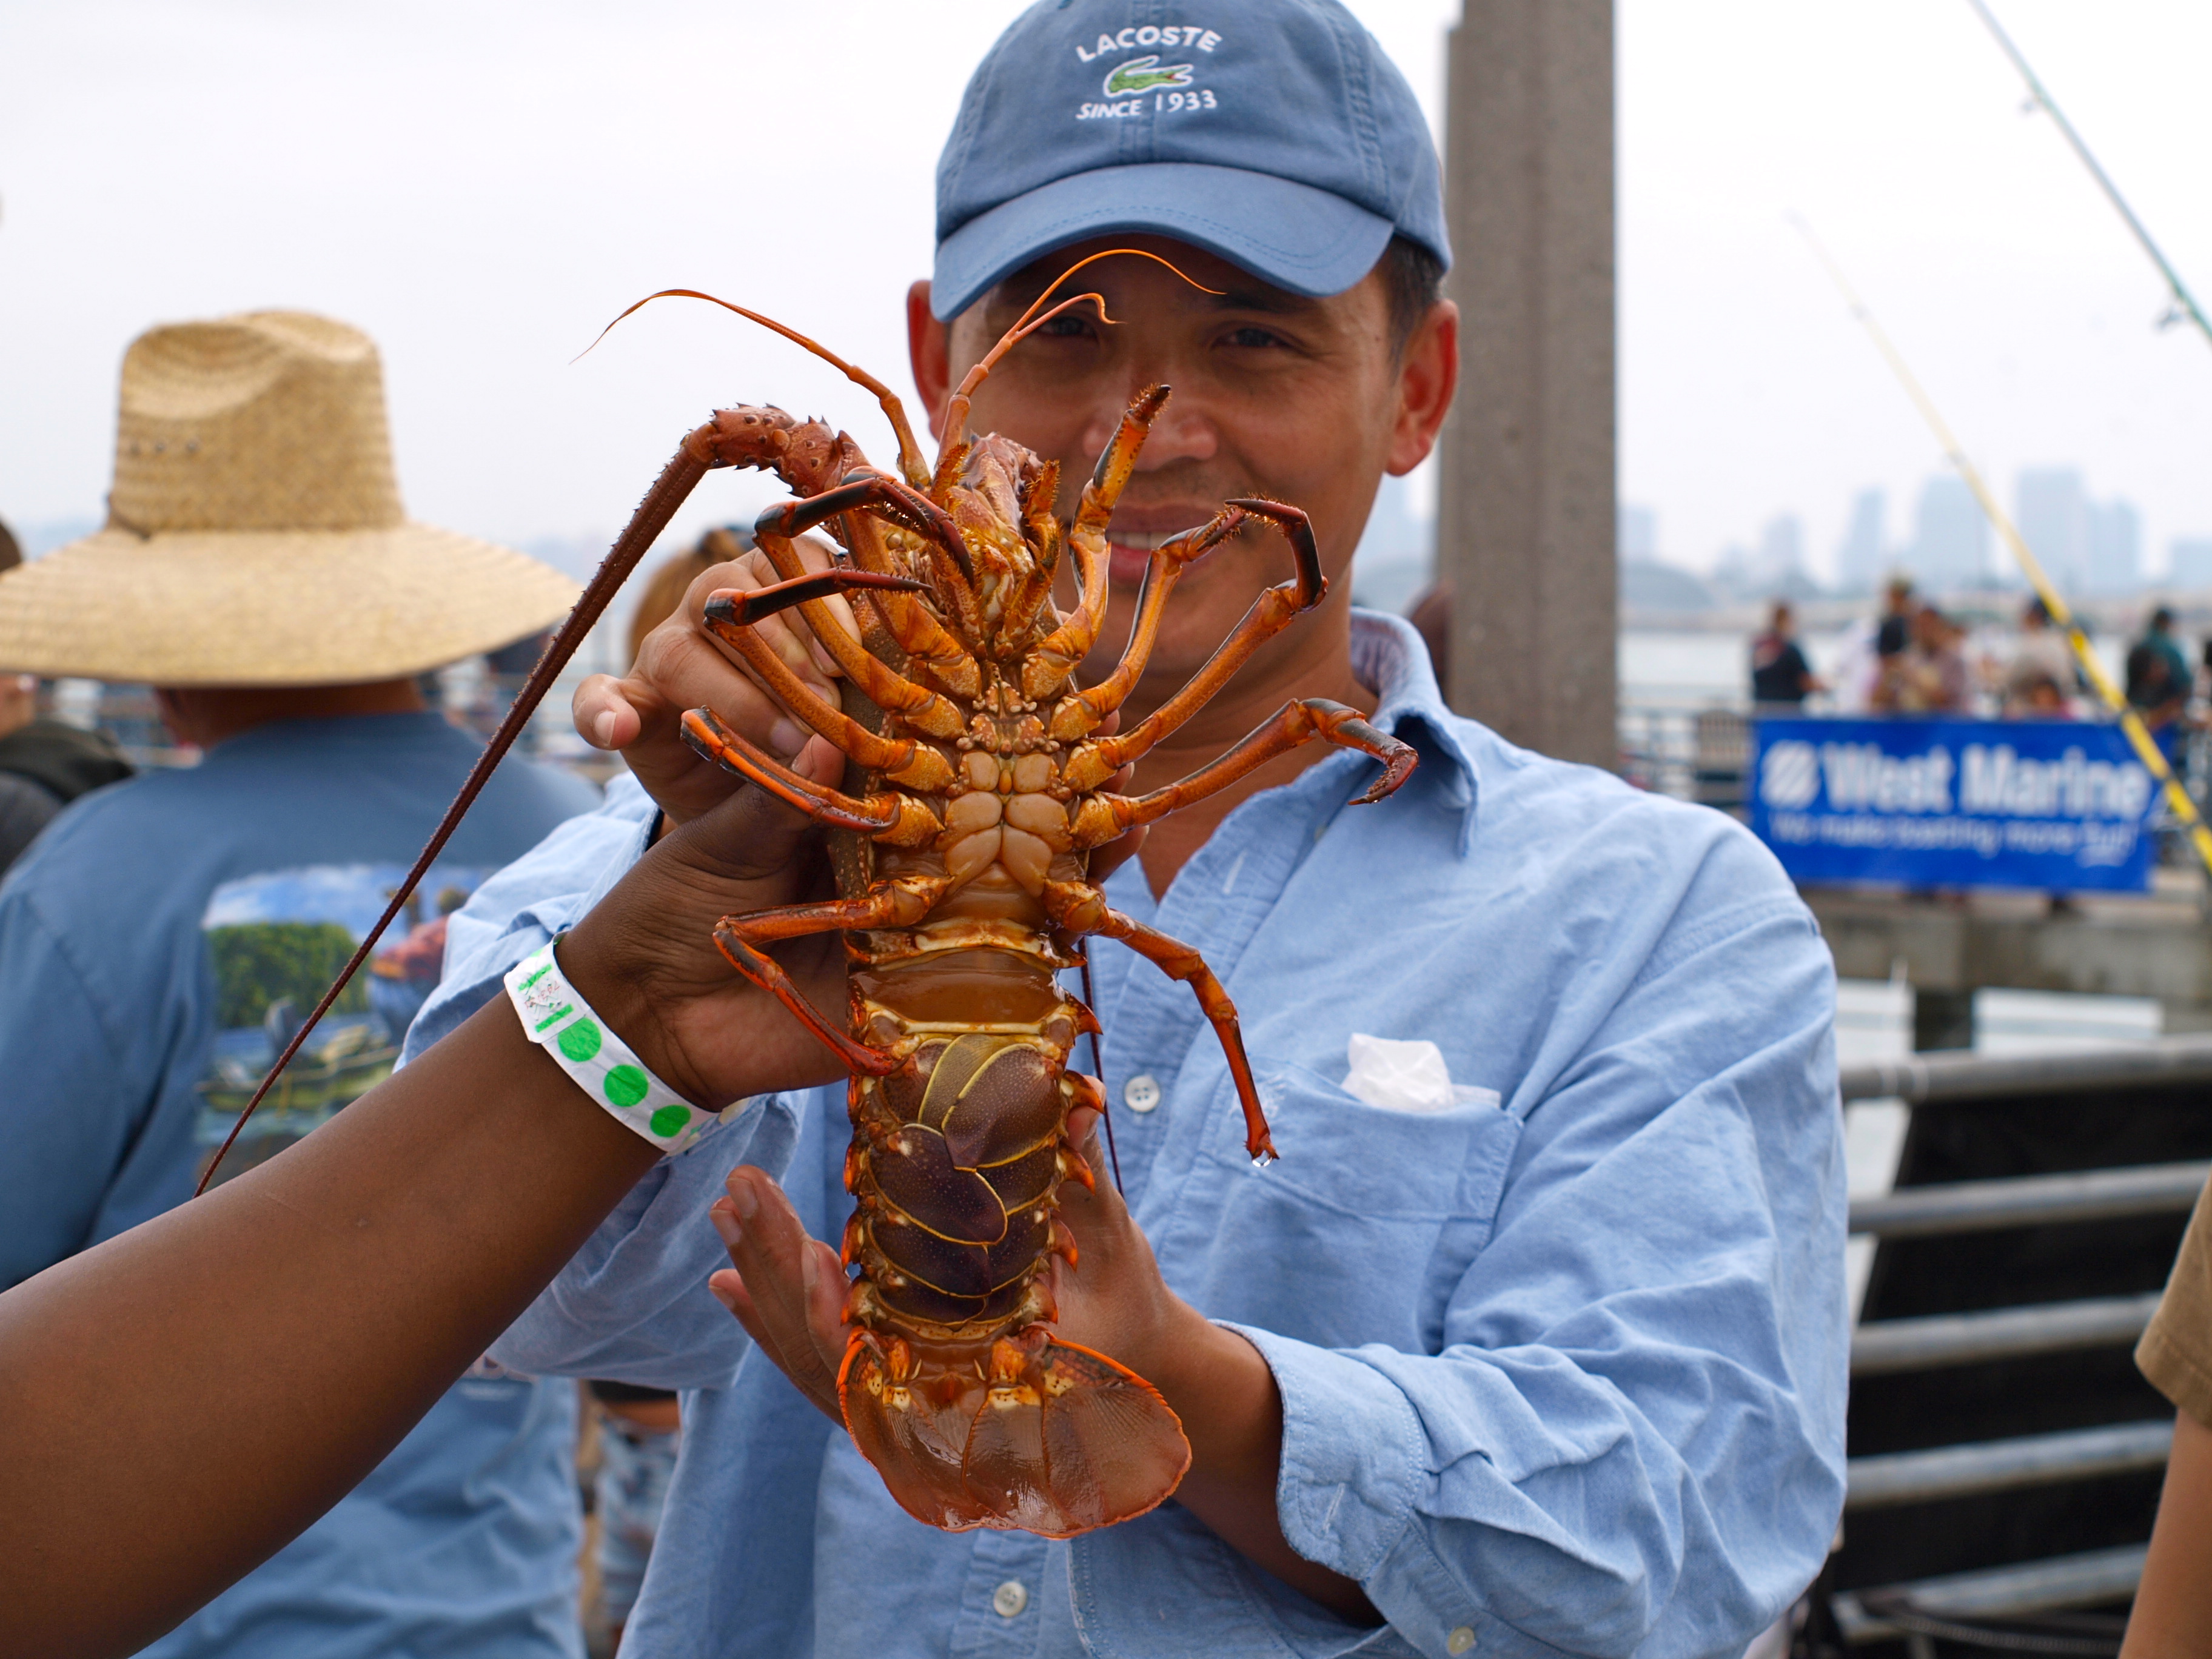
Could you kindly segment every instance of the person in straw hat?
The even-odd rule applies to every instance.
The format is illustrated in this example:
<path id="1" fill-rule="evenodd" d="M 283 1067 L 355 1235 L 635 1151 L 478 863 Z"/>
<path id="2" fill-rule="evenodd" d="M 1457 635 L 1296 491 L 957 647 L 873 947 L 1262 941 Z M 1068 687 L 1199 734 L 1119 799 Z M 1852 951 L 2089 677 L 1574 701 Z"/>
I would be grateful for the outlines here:
<path id="1" fill-rule="evenodd" d="M 205 751 L 198 766 L 137 776 L 66 808 L 0 889 L 0 1282 L 10 1285 L 184 1200 L 262 1071 L 363 933 L 468 773 L 476 746 L 422 701 L 416 674 L 535 632 L 564 614 L 576 591 L 568 578 L 515 552 L 407 519 L 393 474 L 377 349 L 356 328 L 305 313 L 265 312 L 150 329 L 125 354 L 109 521 L 99 532 L 0 577 L 0 669 L 152 684 L 175 738 Z M 159 1655 L 576 1654 L 573 1384 L 516 1377 L 486 1363 L 443 1399 L 378 1469 L 302 1537 L 147 1650 Z M 580 779 L 511 760 L 494 777 L 427 886 L 428 903 L 319 1032 L 226 1176 L 295 1141 L 390 1072 L 409 1017 L 437 976 L 445 916 L 477 882 L 596 799 Z M 234 1409 L 262 1410 L 256 1376 L 234 1377 Z"/>
<path id="2" fill-rule="evenodd" d="M 0 673 L 0 873 L 3 873 L 68 802 L 81 794 L 130 775 L 132 769 L 104 732 L 82 731 L 37 712 L 38 680 L 30 675 Z M 22 563 L 20 546 L 4 522 L 0 522 L 0 575 Z"/>

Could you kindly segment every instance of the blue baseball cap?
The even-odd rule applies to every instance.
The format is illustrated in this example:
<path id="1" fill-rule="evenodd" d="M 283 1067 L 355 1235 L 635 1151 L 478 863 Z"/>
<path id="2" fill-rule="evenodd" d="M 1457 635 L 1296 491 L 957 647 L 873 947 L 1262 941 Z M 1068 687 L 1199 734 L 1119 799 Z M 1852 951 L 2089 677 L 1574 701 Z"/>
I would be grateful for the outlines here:
<path id="1" fill-rule="evenodd" d="M 1335 0 L 1039 0 L 1000 36 L 969 82 L 939 167 L 933 308 L 940 319 L 957 315 L 997 283 L 1057 246 L 1103 234 L 1155 232 L 1206 249 L 1291 293 L 1320 297 L 1349 289 L 1372 269 L 1394 234 L 1404 235 L 1449 264 L 1437 155 L 1410 87 L 1371 35 Z"/>

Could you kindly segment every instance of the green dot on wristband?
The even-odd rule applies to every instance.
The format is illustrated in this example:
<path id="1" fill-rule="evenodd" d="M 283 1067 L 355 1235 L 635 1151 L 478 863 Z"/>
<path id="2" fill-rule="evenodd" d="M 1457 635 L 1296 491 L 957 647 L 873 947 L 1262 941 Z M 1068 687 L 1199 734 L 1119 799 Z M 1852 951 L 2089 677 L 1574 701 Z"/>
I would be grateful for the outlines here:
<path id="1" fill-rule="evenodd" d="M 582 1018 L 558 1034 L 557 1042 L 562 1054 L 574 1063 L 586 1062 L 598 1054 L 603 1045 L 603 1036 L 594 1021 Z"/>
<path id="2" fill-rule="evenodd" d="M 670 1104 L 656 1110 L 650 1115 L 649 1123 L 654 1133 L 664 1138 L 672 1137 L 685 1127 L 691 1116 L 690 1108 L 678 1104 Z"/>
<path id="3" fill-rule="evenodd" d="M 604 1078 L 602 1086 L 606 1097 L 617 1107 L 627 1108 L 637 1105 L 645 1098 L 649 1090 L 649 1080 L 647 1073 L 637 1066 L 624 1064 L 611 1068 Z"/>

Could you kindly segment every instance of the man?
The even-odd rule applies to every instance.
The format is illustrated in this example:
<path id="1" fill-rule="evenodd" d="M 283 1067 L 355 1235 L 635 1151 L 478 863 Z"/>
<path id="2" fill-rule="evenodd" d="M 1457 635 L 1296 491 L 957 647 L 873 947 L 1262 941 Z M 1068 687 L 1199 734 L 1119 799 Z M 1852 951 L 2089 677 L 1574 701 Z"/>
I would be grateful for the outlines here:
<path id="1" fill-rule="evenodd" d="M 410 1038 L 416 1058 L 332 1127 L 196 1207 L 0 1298 L 0 1447 L 41 1494 L 68 1479 L 135 1492 L 109 1444 L 145 1445 L 198 1401 L 125 1389 L 95 1449 L 66 1413 L 66 1384 L 113 1353 L 115 1324 L 139 1321 L 201 1379 L 283 1352 L 296 1386 L 342 1394 L 344 1418 L 213 1424 L 204 1443 L 258 1471 L 244 1490 L 184 1468 L 149 1501 L 198 1525 L 21 1589 L 41 1630 L 124 1629 L 276 1538 L 406 1419 L 408 1401 L 576 1254 L 498 1353 L 509 1362 L 684 1389 L 684 1450 L 628 1644 L 650 1653 L 1741 1652 L 1814 1574 L 1842 1501 L 1843 1190 L 1826 954 L 1773 862 L 1731 822 L 1519 750 L 1445 710 L 1410 629 L 1347 611 L 1346 568 L 1380 477 L 1418 464 L 1443 417 L 1457 358 L 1434 159 L 1411 95 L 1364 33 L 1334 6 L 1224 3 L 1194 29 L 1079 0 L 1025 15 L 986 58 L 947 153 L 937 276 L 909 301 L 917 378 L 930 408 L 1037 289 L 1088 247 L 1136 243 L 1171 258 L 1213 295 L 1137 259 L 1091 266 L 1114 327 L 1085 306 L 1011 354 L 976 395 L 973 418 L 1060 461 L 1070 495 L 1138 390 L 1174 385 L 1113 525 L 1115 636 L 1150 546 L 1237 494 L 1277 495 L 1310 510 L 1333 597 L 1268 644 L 1132 787 L 1215 757 L 1293 694 L 1350 702 L 1419 750 L 1420 769 L 1387 802 L 1346 811 L 1372 767 L 1345 752 L 1285 756 L 1236 796 L 1165 824 L 1109 881 L 1113 903 L 1199 946 L 1237 997 L 1284 1160 L 1251 1170 L 1223 1064 L 1187 994 L 1102 944 L 1097 999 L 1127 1192 L 1061 1192 L 1082 1265 L 1059 1275 L 1060 1332 L 1146 1375 L 1182 1419 L 1194 1461 L 1170 1505 L 1074 1542 L 922 1529 L 897 1510 L 824 1407 L 840 1350 L 842 1084 L 827 1050 L 708 948 L 714 919 L 820 895 L 818 862 L 793 814 L 690 754 L 675 720 L 701 702 L 821 783 L 842 763 L 737 672 L 696 623 L 708 593 L 765 580 L 750 560 L 704 575 L 629 676 L 579 692 L 579 730 L 624 755 L 647 788 L 564 829 L 454 917 L 446 982 Z M 662 1162 L 527 1040 L 498 985 L 501 970 L 569 924 L 556 959 L 582 1002 L 693 1107 L 749 1101 L 684 1154 Z M 1285 566 L 1276 546 L 1237 538 L 1185 577 L 1129 717 L 1158 706 Z M 1352 1037 L 1431 1044 L 1453 1103 L 1417 1113 L 1350 1086 Z M 183 1319 L 178 1295 L 241 1256 L 258 1318 Z M 843 995 L 842 945 L 833 936 L 776 956 L 817 1006 Z M 1146 55 L 1185 94 L 1107 98 L 1104 88 Z M 787 662 L 826 685 L 799 630 L 763 629 Z M 103 1323 L 72 1348 L 68 1321 L 89 1307 Z"/>
<path id="2" fill-rule="evenodd" d="M 37 681 L 33 676 L 0 672 L 0 872 L 4 872 L 64 805 L 81 794 L 131 775 L 131 767 L 102 733 L 82 732 L 37 714 Z M 0 576 L 22 564 L 20 545 L 4 522 L 0 522 Z"/>
<path id="3" fill-rule="evenodd" d="M 1753 641 L 1752 651 L 1752 695 L 1754 704 L 1800 707 L 1810 694 L 1826 690 L 1825 684 L 1815 676 L 1795 636 L 1793 608 L 1787 600 L 1774 601 L 1768 629 Z"/>
<path id="4" fill-rule="evenodd" d="M 843 1085 L 770 1098 L 729 1137 L 649 1176 L 496 1352 L 513 1364 L 685 1389 L 685 1447 L 631 1638 L 654 1654 L 1338 1650 L 1382 1620 L 1375 1651 L 1738 1652 L 1817 1570 L 1840 1500 L 1840 1182 L 1826 956 L 1787 883 L 1731 823 L 1517 750 L 1445 711 L 1411 631 L 1348 610 L 1346 564 L 1380 478 L 1425 457 L 1450 398 L 1458 319 L 1435 289 L 1445 253 L 1435 161 L 1411 94 L 1366 35 L 1333 6 L 1219 7 L 1190 45 L 1101 0 L 1019 19 L 978 70 L 940 169 L 938 272 L 908 298 L 914 369 L 928 409 L 1062 269 L 1091 251 L 1133 245 L 1175 262 L 1109 259 L 1083 272 L 1115 325 L 1081 307 L 1011 354 L 976 393 L 972 416 L 1085 478 L 1136 391 L 1173 386 L 1112 523 L 1113 641 L 1122 639 L 1149 549 L 1237 495 L 1278 497 L 1311 513 L 1333 597 L 1269 643 L 1198 718 L 1138 764 L 1140 791 L 1213 759 L 1295 695 L 1350 702 L 1420 749 L 1421 770 L 1388 803 L 1345 811 L 1370 763 L 1307 748 L 1160 825 L 1108 887 L 1116 907 L 1200 949 L 1237 998 L 1285 1157 L 1262 1176 L 1245 1169 L 1224 1066 L 1188 994 L 1109 945 L 1097 948 L 1097 1005 L 1128 1208 L 1103 1194 L 1062 1313 L 1160 1388 L 1189 1431 L 1194 1462 L 1172 1506 L 1066 1546 L 1019 1534 L 938 1534 L 909 1522 L 832 1419 L 839 1328 Z M 582 688 L 579 730 L 624 754 L 645 788 L 516 868 L 457 922 L 446 983 L 410 1038 L 414 1053 L 491 999 L 506 969 L 580 915 L 645 847 L 656 812 L 687 823 L 730 787 L 673 739 L 674 716 L 703 702 L 824 783 L 842 762 L 728 668 L 695 622 L 709 592 L 769 579 L 745 562 L 705 575 L 627 679 Z M 1160 704 L 1286 567 L 1278 542 L 1237 538 L 1183 579 L 1127 719 Z M 1478 1105 L 1427 1119 L 1382 1110 L 1345 1089 L 1348 1036 L 1429 1041 Z M 1098 83 L 1142 50 L 1218 100 L 1219 118 L 1143 96 L 1101 118 Z M 702 1224 L 710 1204 L 738 1270 L 714 1280 L 743 1333 L 698 1292 L 720 1255 Z M 779 959 L 836 967 L 831 940 Z"/>
<path id="5" fill-rule="evenodd" d="M 104 733 L 81 730 L 37 713 L 38 679 L 27 675 L 0 674 L 0 873 L 8 869 L 65 805 L 84 793 L 130 776 L 133 769 Z"/>
<path id="6" fill-rule="evenodd" d="M 2162 605 L 2154 611 L 2144 635 L 2130 650 L 2125 664 L 2125 695 L 2158 743 L 2170 764 L 2179 767 L 2186 726 L 2183 719 L 2192 690 L 2192 675 L 2188 659 L 2173 637 L 2174 612 Z"/>
<path id="7" fill-rule="evenodd" d="M 2004 714 L 2008 718 L 2034 718 L 2063 711 L 2077 683 L 2077 670 L 2068 638 L 2052 628 L 2050 611 L 2040 597 L 2032 598 L 2022 610 L 2021 637 L 2004 673 Z"/>
<path id="8" fill-rule="evenodd" d="M 1884 608 L 1878 623 L 1875 638 L 1875 654 L 1885 660 L 1900 656 L 1911 644 L 1914 586 L 1911 577 L 1900 572 L 1891 576 L 1886 584 Z"/>
<path id="9" fill-rule="evenodd" d="M 1884 657 L 1871 706 L 1879 712 L 1915 714 L 1966 713 L 1971 707 L 1972 690 L 1970 675 L 1960 646 L 1964 632 L 1935 605 L 1921 605 L 1911 617 L 1911 644 L 1908 651 Z"/>
<path id="10" fill-rule="evenodd" d="M 521 556 L 405 520 L 392 476 L 376 349 L 355 329 L 301 313 L 265 313 L 150 330 L 125 355 L 109 526 L 0 580 L 0 661 L 46 674 L 153 682 L 171 732 L 204 752 L 198 765 L 119 782 L 64 810 L 0 891 L 0 1284 L 12 1285 L 185 1200 L 257 1080 L 382 906 L 475 759 L 474 745 L 421 702 L 412 675 L 536 629 L 564 611 L 573 585 Z M 468 1653 L 548 1659 L 581 1652 L 574 1613 L 573 1386 L 520 1377 L 486 1364 L 453 1389 L 363 1486 L 281 1555 L 148 1650 L 163 1656 Z M 477 880 L 594 800 L 576 779 L 510 763 L 434 872 L 410 938 L 395 939 L 311 1044 L 217 1176 L 225 1180 L 307 1133 L 390 1071 L 403 1030 L 436 976 L 444 916 Z M 210 1413 L 314 1409 L 268 1375 L 238 1374 Z"/>

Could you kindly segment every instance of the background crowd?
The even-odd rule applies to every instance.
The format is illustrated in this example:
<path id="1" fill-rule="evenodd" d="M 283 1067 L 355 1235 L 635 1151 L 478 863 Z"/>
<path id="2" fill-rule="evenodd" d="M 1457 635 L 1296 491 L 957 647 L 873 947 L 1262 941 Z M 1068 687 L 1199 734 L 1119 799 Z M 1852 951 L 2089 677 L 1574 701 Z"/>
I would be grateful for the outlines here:
<path id="1" fill-rule="evenodd" d="M 2066 632 L 2057 627 L 2041 598 L 2026 600 L 2013 632 L 1972 634 L 1961 617 L 1918 594 L 1911 578 L 1900 573 L 1888 580 L 1880 612 L 1849 634 L 1828 676 L 1817 674 L 1799 638 L 1794 608 L 1786 599 L 1773 602 L 1767 623 L 1749 646 L 1749 686 L 1752 703 L 1765 709 L 1801 708 L 1814 698 L 1838 714 L 2091 720 L 2103 714 Z M 2185 753 L 2186 735 L 2203 725 L 2203 691 L 2212 682 L 2212 639 L 2205 641 L 2203 672 L 2176 630 L 2175 612 L 2162 604 L 2153 610 L 2124 656 L 2124 696 L 2177 765 Z"/>

